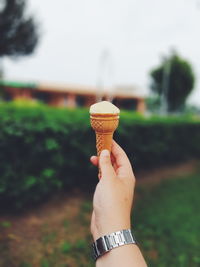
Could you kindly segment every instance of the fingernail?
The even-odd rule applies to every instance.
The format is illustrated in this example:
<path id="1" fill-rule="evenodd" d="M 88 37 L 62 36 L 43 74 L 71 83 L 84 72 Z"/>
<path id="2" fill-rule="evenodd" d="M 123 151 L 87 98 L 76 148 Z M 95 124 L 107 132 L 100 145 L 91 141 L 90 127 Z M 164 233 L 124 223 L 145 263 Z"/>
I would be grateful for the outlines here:
<path id="1" fill-rule="evenodd" d="M 109 150 L 102 150 L 101 155 L 102 156 L 109 156 L 110 154 Z"/>

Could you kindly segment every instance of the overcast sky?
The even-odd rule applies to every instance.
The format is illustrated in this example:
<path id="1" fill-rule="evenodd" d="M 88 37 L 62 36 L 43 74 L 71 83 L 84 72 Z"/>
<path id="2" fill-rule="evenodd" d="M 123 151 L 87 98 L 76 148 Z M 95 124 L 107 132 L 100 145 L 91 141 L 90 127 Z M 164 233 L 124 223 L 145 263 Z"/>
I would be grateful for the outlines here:
<path id="1" fill-rule="evenodd" d="M 105 48 L 110 51 L 110 61 L 113 66 L 113 75 L 111 81 L 114 85 L 121 84 L 135 84 L 147 90 L 149 83 L 149 71 L 160 62 L 162 56 L 168 54 L 171 48 L 176 49 L 179 53 L 193 64 L 195 73 L 198 80 L 194 92 L 190 98 L 190 102 L 200 105 L 200 3 L 196 0 L 170 0 L 166 1 L 156 0 L 58 0 L 29 0 L 29 5 L 31 11 L 39 21 L 41 25 L 41 41 L 36 51 L 32 56 L 22 58 L 16 62 L 6 59 L 4 63 L 6 70 L 6 76 L 10 79 L 39 81 L 44 82 L 53 82 L 88 85 L 96 85 L 99 77 L 99 65 L 101 54 Z"/>

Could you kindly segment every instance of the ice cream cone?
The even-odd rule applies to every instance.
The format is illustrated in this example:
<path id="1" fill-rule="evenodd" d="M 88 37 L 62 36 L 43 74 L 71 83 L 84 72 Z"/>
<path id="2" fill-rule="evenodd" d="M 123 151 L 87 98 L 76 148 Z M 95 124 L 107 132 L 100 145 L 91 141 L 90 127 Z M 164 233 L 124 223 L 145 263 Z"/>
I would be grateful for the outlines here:
<path id="1" fill-rule="evenodd" d="M 111 114 L 105 113 L 107 114 L 91 114 L 90 117 L 91 125 L 94 130 L 96 134 L 96 141 L 97 155 L 99 156 L 102 150 L 106 149 L 110 151 L 111 151 L 112 142 L 113 136 L 113 134 L 117 127 L 119 122 L 119 114 Z"/>
<path id="2" fill-rule="evenodd" d="M 94 130 L 96 134 L 96 143 L 97 153 L 98 157 L 99 157 L 102 150 L 106 149 L 110 151 L 111 153 L 111 148 L 112 144 L 113 134 L 117 127 L 119 123 L 119 115 L 120 111 L 116 106 L 111 103 L 107 101 L 102 101 L 91 106 L 90 109 L 90 119 L 91 125 Z M 101 171 L 99 168 L 99 178 L 101 178 Z"/>

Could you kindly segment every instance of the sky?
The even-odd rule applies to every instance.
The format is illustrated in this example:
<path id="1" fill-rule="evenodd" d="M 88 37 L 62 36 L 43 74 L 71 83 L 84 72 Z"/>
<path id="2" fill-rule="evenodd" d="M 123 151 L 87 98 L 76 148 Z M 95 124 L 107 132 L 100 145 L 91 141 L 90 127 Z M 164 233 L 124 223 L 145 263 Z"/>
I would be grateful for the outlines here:
<path id="1" fill-rule="evenodd" d="M 174 49 L 183 57 L 192 63 L 197 80 L 194 90 L 189 99 L 190 103 L 200 106 L 200 12 L 200 0 L 170 0 L 166 1 L 154 0 L 77 0 L 29 0 L 29 13 L 33 14 L 39 23 L 40 27 L 41 40 L 34 54 L 28 57 L 23 57 L 16 61 L 9 59 L 4 59 L 4 66 L 7 79 L 46 82 L 51 82 L 79 85 L 89 85 L 93 86 L 97 85 L 101 74 L 100 67 L 102 57 L 107 53 L 107 66 L 111 64 L 110 71 L 110 80 L 104 81 L 113 85 L 138 85 L 144 92 L 148 92 L 150 82 L 149 73 L 152 68 L 156 67 L 160 63 L 163 56 L 169 55 L 171 50 Z"/>

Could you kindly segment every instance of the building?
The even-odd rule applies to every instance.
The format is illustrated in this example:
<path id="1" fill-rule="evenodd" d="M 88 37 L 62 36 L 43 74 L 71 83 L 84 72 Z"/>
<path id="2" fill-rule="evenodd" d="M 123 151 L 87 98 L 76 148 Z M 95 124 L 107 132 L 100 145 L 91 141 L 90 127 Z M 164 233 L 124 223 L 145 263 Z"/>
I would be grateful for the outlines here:
<path id="1" fill-rule="evenodd" d="M 3 98 L 7 101 L 19 99 L 32 100 L 38 100 L 49 105 L 57 107 L 68 107 L 72 108 L 79 107 L 88 107 L 99 100 L 110 100 L 120 108 L 124 109 L 137 111 L 141 113 L 145 113 L 145 100 L 144 95 L 141 95 L 140 89 L 133 86 L 121 86 L 115 87 L 112 93 L 108 90 L 99 90 L 95 87 L 84 86 L 62 85 L 58 84 L 38 83 L 12 82 L 14 81 L 0 81 L 0 86 L 3 91 Z"/>

